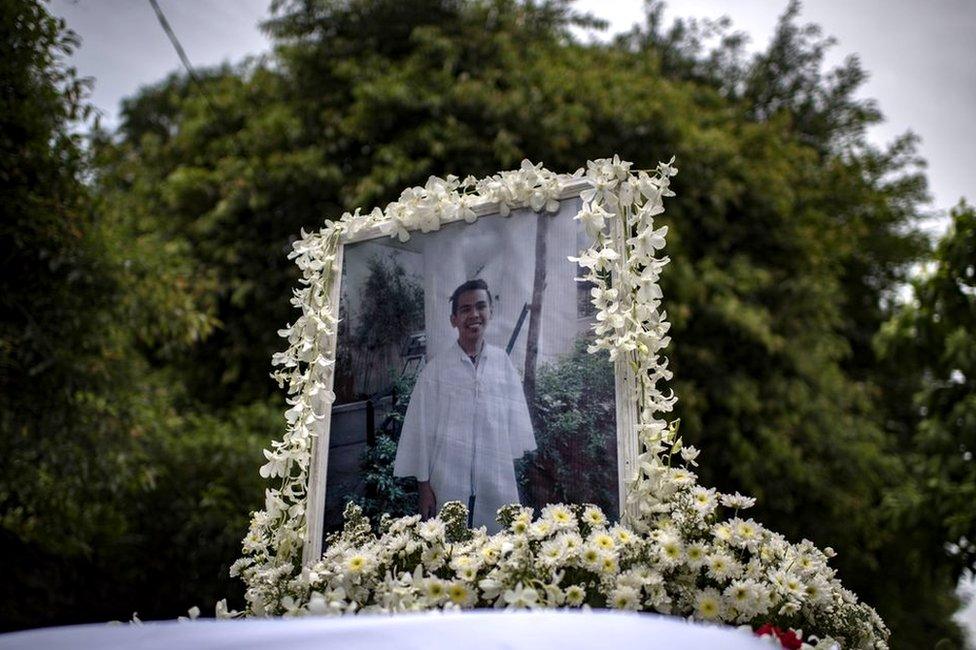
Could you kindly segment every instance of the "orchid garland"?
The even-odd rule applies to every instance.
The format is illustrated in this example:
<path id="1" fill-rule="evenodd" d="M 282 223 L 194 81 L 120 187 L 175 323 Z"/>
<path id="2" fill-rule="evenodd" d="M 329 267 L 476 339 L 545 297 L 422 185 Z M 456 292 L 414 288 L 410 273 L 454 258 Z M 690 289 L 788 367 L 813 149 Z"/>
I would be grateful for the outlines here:
<path id="1" fill-rule="evenodd" d="M 247 583 L 245 616 L 394 612 L 457 608 L 605 607 L 660 612 L 701 620 L 737 624 L 786 644 L 801 643 L 807 647 L 887 648 L 888 631 L 880 617 L 843 587 L 828 564 L 832 549 L 820 550 L 807 540 L 795 545 L 739 513 L 754 504 L 753 499 L 700 486 L 693 471 L 699 451 L 681 443 L 677 421 L 666 421 L 677 398 L 663 386 L 672 377 L 661 351 L 669 344 L 667 315 L 661 308 L 660 273 L 670 259 L 662 255 L 668 228 L 654 224 L 671 192 L 674 159 L 651 170 L 631 171 L 631 164 L 615 158 L 592 161 L 571 176 L 560 176 L 525 160 L 520 168 L 481 179 L 430 178 L 424 187 L 409 188 L 383 210 L 349 213 L 297 241 L 291 254 L 303 274 L 291 303 L 302 312 L 296 322 L 279 331 L 289 348 L 273 356 L 274 378 L 288 393 L 287 432 L 266 451 L 261 476 L 269 480 L 264 510 L 253 514 L 241 557 L 231 569 Z M 503 531 L 494 535 L 466 528 L 467 512 L 462 503 L 447 503 L 434 520 L 382 518 L 377 536 L 356 505 L 347 507 L 345 529 L 329 538 L 322 558 L 303 568 L 300 556 L 306 530 L 306 495 L 315 422 L 329 416 L 337 323 L 332 314 L 339 242 L 370 229 L 406 242 L 412 230 L 431 232 L 453 221 L 473 222 L 492 205 L 505 217 L 518 206 L 555 213 L 566 182 L 587 181 L 578 215 L 592 243 L 575 258 L 591 288 L 597 313 L 591 352 L 605 350 L 633 374 L 637 407 L 638 466 L 620 522 L 612 525 L 596 506 L 549 504 L 535 520 L 532 510 L 513 504 L 498 512 Z M 220 604 L 218 615 L 241 615 Z"/>

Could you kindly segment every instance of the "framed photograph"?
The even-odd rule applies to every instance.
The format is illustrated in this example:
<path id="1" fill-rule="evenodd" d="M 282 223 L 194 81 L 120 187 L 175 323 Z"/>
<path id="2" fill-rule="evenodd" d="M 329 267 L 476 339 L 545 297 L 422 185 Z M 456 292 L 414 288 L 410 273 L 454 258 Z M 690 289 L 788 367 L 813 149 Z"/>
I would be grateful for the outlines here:
<path id="1" fill-rule="evenodd" d="M 320 557 L 325 536 L 342 528 L 342 513 L 350 500 L 360 505 L 373 522 L 385 514 L 433 516 L 449 500 L 468 504 L 470 526 L 497 532 L 496 510 L 514 502 L 540 510 L 550 503 L 596 504 L 611 518 L 618 518 L 628 481 L 634 477 L 637 442 L 633 424 L 635 406 L 625 364 L 612 362 L 606 352 L 589 352 L 596 316 L 591 289 L 574 258 L 590 244 L 578 215 L 586 182 L 567 182 L 557 206 L 537 212 L 528 207 L 507 214 L 485 213 L 469 223 L 460 219 L 429 232 L 411 231 L 408 237 L 393 237 L 373 230 L 347 236 L 340 244 L 332 316 L 338 320 L 330 415 L 319 420 L 311 458 L 305 561 Z"/>

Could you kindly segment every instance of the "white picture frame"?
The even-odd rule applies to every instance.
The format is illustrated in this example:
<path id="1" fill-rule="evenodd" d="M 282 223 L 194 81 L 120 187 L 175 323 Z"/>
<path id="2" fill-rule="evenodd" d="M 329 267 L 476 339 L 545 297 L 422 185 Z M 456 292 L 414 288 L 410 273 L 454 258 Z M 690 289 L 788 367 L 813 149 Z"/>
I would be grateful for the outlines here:
<path id="1" fill-rule="evenodd" d="M 305 505 L 306 525 L 302 555 L 302 565 L 310 565 L 321 557 L 325 525 L 325 510 L 332 420 L 323 402 L 316 406 L 320 416 L 315 422 L 310 458 L 307 500 Z M 628 488 L 636 476 L 638 451 L 637 422 L 637 401 L 633 366 L 622 356 L 613 361 L 615 393 L 615 408 L 617 468 L 617 497 L 622 511 L 627 501 Z M 345 231 L 338 239 L 334 260 L 335 280 L 331 286 L 325 321 L 338 321 L 344 261 L 350 246 L 392 236 L 387 221 Z M 466 227 L 486 217 L 505 216 L 513 220 L 522 219 L 533 213 L 530 205 L 521 210 L 503 204 L 486 202 L 470 207 L 473 213 L 464 218 L 459 211 L 456 218 L 441 219 L 435 228 L 425 228 L 422 222 L 393 235 L 402 237 L 431 233 L 449 224 L 459 222 L 457 226 Z M 572 176 L 563 176 L 556 179 L 543 210 L 557 206 L 562 213 L 564 206 L 580 197 L 583 192 L 593 189 L 592 181 Z M 619 222 L 612 219 L 607 225 L 607 233 L 617 249 L 623 251 L 624 243 Z M 337 355 L 338 336 L 331 337 L 327 360 L 334 362 Z M 332 394 L 335 372 L 328 375 L 321 387 L 322 394 Z"/>

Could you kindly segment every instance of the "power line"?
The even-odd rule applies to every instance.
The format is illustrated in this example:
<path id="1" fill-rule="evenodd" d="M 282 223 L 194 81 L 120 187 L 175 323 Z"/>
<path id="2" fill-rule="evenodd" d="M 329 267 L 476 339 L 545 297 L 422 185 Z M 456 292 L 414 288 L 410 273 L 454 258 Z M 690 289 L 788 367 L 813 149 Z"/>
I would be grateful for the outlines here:
<path id="1" fill-rule="evenodd" d="M 188 74 L 200 93 L 204 98 L 212 112 L 216 115 L 216 109 L 214 104 L 192 66 L 183 48 L 156 0 L 147 0 L 150 4 L 155 12 L 160 24 L 174 47 L 182 63 Z"/>

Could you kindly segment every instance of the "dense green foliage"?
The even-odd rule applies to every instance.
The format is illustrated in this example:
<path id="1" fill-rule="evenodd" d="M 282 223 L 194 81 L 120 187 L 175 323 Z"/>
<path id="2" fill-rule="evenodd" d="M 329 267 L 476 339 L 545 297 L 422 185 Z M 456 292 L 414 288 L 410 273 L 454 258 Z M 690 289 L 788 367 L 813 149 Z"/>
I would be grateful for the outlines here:
<path id="1" fill-rule="evenodd" d="M 5 583 L 2 610 L 12 626 L 126 616 L 132 608 L 170 616 L 227 592 L 219 572 L 236 553 L 229 541 L 259 494 L 256 448 L 275 433 L 275 387 L 267 376 L 279 326 L 294 318 L 288 302 L 297 275 L 285 255 L 296 234 L 354 207 L 380 205 L 433 174 L 481 175 L 517 165 L 524 156 L 559 171 L 614 153 L 645 168 L 676 153 L 680 170 L 667 217 L 671 263 L 664 277 L 665 302 L 673 327 L 670 353 L 685 440 L 702 448 L 703 482 L 759 496 L 756 518 L 790 537 L 837 548 L 841 578 L 889 621 L 895 647 L 923 647 L 940 638 L 959 641 L 949 617 L 958 604 L 952 590 L 963 566 L 972 567 L 972 515 L 973 465 L 972 210 L 957 210 L 955 234 L 937 250 L 937 273 L 919 285 L 918 307 L 894 315 L 893 298 L 928 248 L 917 230 L 926 189 L 910 134 L 881 151 L 865 142 L 865 129 L 881 118 L 877 107 L 854 96 L 865 76 L 855 58 L 832 72 L 822 69 L 828 39 L 797 22 L 798 5 L 789 5 L 768 48 L 755 58 L 743 55 L 742 38 L 722 26 L 682 22 L 664 29 L 659 5 L 650 4 L 646 24 L 608 44 L 582 43 L 570 28 L 585 23 L 561 0 L 279 0 L 267 28 L 277 44 L 273 57 L 203 74 L 208 101 L 182 77 L 172 76 L 125 102 L 119 132 L 98 137 L 90 167 L 67 131 L 80 95 L 56 57 L 62 32 L 41 8 L 31 8 L 34 31 L 18 30 L 15 16 L 3 15 L 3 250 L 6 274 L 3 283 L 0 497 L 4 551 L 41 559 Z M 911 349 L 913 361 L 878 357 L 872 343 L 892 316 L 890 349 Z"/>
<path id="2" fill-rule="evenodd" d="M 929 579 L 936 584 L 952 584 L 963 570 L 976 570 L 976 464 L 972 461 L 976 443 L 976 212 L 963 202 L 952 211 L 950 230 L 938 245 L 926 271 L 913 284 L 913 300 L 897 311 L 876 337 L 876 345 L 884 361 L 902 380 L 899 389 L 907 395 L 903 406 L 909 415 L 900 424 L 909 433 L 903 440 L 913 481 L 907 481 L 886 495 L 886 506 L 896 519 L 899 530 L 907 531 L 902 562 L 926 567 L 934 556 L 941 560 L 930 567 Z"/>
<path id="3" fill-rule="evenodd" d="M 248 509 L 260 504 L 261 486 L 253 472 L 265 440 L 280 433 L 277 403 L 259 402 L 213 415 L 198 411 L 180 384 L 145 351 L 182 348 L 208 335 L 213 328 L 213 314 L 193 297 L 201 288 L 186 271 L 183 258 L 152 237 L 136 237 L 112 205 L 82 181 L 90 169 L 80 137 L 71 133 L 70 124 L 85 114 L 84 83 L 63 63 L 76 41 L 40 3 L 0 3 L 0 205 L 3 211 L 0 250 L 4 271 L 0 299 L 0 545 L 7 576 L 0 590 L 0 629 L 129 617 L 135 609 L 148 616 L 174 616 L 176 602 L 213 602 L 214 593 L 240 591 L 226 575 L 246 525 Z"/>

